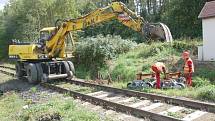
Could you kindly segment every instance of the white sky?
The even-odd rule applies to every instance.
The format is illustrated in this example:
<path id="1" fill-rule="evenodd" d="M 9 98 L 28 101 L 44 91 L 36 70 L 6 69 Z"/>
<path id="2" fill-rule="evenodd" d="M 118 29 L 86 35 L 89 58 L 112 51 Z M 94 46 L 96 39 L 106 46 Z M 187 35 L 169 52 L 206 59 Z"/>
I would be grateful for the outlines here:
<path id="1" fill-rule="evenodd" d="M 0 0 L 0 10 L 2 10 L 9 0 Z"/>

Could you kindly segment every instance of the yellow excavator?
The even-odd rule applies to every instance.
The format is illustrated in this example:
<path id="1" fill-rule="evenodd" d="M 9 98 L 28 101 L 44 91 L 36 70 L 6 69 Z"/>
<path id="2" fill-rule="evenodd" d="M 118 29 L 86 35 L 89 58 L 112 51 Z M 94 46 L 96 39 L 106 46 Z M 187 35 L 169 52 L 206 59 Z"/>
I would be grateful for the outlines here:
<path id="1" fill-rule="evenodd" d="M 27 77 L 28 81 L 31 83 L 46 82 L 50 80 L 57 79 L 69 79 L 73 78 L 75 71 L 73 63 L 71 61 L 67 61 L 66 57 L 67 58 L 65 50 L 66 48 L 66 39 L 71 39 L 74 46 L 71 32 L 77 31 L 100 23 L 109 21 L 113 20 L 117 20 L 121 23 L 146 37 L 160 40 L 170 42 L 172 41 L 172 37 L 171 33 L 169 29 L 165 24 L 161 23 L 149 23 L 142 18 L 143 17 L 138 16 L 133 12 L 126 7 L 122 2 L 113 2 L 106 7 L 97 9 L 94 11 L 86 15 L 79 18 L 71 19 L 67 19 L 56 22 L 56 26 L 54 27 L 43 28 L 40 32 L 40 37 L 38 42 L 26 43 L 16 43 L 9 45 L 9 58 L 15 59 L 17 60 L 16 67 L 16 74 L 18 78 Z"/>

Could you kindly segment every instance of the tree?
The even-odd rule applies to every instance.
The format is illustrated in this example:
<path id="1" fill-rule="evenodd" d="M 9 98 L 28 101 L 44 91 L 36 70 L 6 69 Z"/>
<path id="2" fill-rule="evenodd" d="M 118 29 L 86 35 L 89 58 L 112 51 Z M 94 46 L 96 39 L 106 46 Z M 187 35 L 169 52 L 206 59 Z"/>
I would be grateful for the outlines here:
<path id="1" fill-rule="evenodd" d="M 205 3 L 206 2 L 210 0 L 172 0 L 169 2 L 167 2 L 165 6 L 167 7 L 165 11 L 162 14 L 162 21 L 163 21 L 169 26 L 171 31 L 172 31 L 173 35 L 175 38 L 188 37 L 193 38 L 200 37 L 201 35 L 201 21 L 202 20 L 198 19 L 198 16 Z"/>

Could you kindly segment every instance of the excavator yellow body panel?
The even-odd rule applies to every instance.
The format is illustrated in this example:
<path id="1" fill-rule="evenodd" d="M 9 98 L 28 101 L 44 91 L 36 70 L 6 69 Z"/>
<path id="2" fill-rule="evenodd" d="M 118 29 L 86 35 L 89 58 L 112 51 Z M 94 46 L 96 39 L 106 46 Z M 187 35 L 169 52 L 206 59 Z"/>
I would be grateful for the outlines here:
<path id="1" fill-rule="evenodd" d="M 38 55 L 35 51 L 36 49 L 36 45 L 32 44 L 30 45 L 10 45 L 9 48 L 9 57 L 13 57 L 12 58 L 16 56 L 17 56 L 22 60 L 33 60 L 38 59 Z"/>

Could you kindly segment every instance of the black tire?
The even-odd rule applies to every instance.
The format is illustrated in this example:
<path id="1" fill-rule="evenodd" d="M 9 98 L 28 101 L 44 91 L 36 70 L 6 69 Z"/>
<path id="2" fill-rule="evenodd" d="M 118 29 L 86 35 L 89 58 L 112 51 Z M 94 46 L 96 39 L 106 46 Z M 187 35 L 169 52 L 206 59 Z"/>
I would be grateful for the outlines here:
<path id="1" fill-rule="evenodd" d="M 35 63 L 37 70 L 37 78 L 38 82 L 41 82 L 43 78 L 43 70 L 41 64 L 42 63 L 37 63 L 36 65 Z"/>
<path id="2" fill-rule="evenodd" d="M 65 61 L 66 62 L 62 62 L 64 63 L 65 71 L 67 73 L 68 77 L 66 78 L 71 79 L 73 78 L 73 72 L 71 71 L 70 70 L 69 64 Z"/>
<path id="3" fill-rule="evenodd" d="M 71 61 L 67 61 L 68 65 L 69 65 L 70 71 L 72 71 L 73 74 L 75 74 L 75 69 L 74 65 Z"/>
<path id="4" fill-rule="evenodd" d="M 185 88 L 185 85 L 183 83 L 178 83 L 173 87 L 177 89 L 181 89 Z"/>
<path id="5" fill-rule="evenodd" d="M 16 75 L 18 78 L 22 78 L 24 75 L 24 70 L 23 72 L 22 67 L 20 63 L 18 63 L 20 62 L 16 63 L 15 67 L 16 69 Z"/>
<path id="6" fill-rule="evenodd" d="M 37 64 L 29 63 L 27 66 L 26 70 L 28 82 L 32 84 L 35 84 L 39 82 L 38 79 L 38 73 L 36 65 Z"/>
<path id="7" fill-rule="evenodd" d="M 41 78 L 41 82 L 48 82 L 49 80 L 48 81 L 48 76 L 45 74 L 43 74 Z"/>
<path id="8" fill-rule="evenodd" d="M 157 82 L 153 82 L 152 84 L 153 86 L 151 87 L 156 88 Z M 160 86 L 162 89 L 164 85 L 161 81 Z"/>
<path id="9" fill-rule="evenodd" d="M 127 85 L 128 89 L 130 87 L 132 83 L 128 83 Z"/>
<path id="10" fill-rule="evenodd" d="M 149 82 L 146 82 L 146 83 L 148 86 L 148 88 L 152 88 L 153 86 L 153 84 Z"/>
<path id="11" fill-rule="evenodd" d="M 74 75 L 72 71 L 69 71 L 68 78 L 67 79 L 71 80 L 72 79 Z"/>

